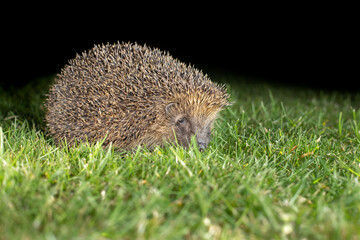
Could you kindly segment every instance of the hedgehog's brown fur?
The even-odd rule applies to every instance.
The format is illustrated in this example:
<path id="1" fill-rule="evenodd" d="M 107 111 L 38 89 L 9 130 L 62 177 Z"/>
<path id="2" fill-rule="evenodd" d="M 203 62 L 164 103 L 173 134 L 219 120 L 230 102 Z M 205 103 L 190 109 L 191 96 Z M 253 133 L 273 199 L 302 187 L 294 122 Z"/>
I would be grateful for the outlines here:
<path id="1" fill-rule="evenodd" d="M 77 56 L 64 67 L 52 86 L 48 95 L 46 120 L 50 131 L 57 143 L 66 140 L 71 145 L 80 140 L 83 141 L 87 140 L 91 142 L 102 139 L 107 135 L 104 145 L 112 144 L 121 149 L 132 149 L 139 145 L 145 145 L 149 148 L 162 144 L 166 141 L 175 142 L 175 133 L 178 129 L 174 121 L 180 117 L 185 117 L 190 122 L 187 128 L 187 134 L 194 135 L 206 126 L 209 130 L 218 112 L 228 104 L 228 95 L 224 87 L 211 82 L 207 76 L 191 66 L 187 66 L 165 52 L 136 44 L 127 43 L 117 44 L 97 45 L 92 49 Z M 189 140 L 188 136 L 179 142 L 186 147 Z"/>

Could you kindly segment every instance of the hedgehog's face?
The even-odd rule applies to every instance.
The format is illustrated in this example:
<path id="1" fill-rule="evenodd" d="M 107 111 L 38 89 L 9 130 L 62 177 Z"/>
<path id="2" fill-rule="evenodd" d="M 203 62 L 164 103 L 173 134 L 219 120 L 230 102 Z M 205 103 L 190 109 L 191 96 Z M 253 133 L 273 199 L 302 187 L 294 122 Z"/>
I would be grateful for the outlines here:
<path id="1" fill-rule="evenodd" d="M 195 134 L 196 141 L 198 145 L 199 150 L 202 151 L 206 148 L 210 140 L 211 133 L 211 129 L 210 124 L 208 124 L 204 126 L 188 116 L 180 115 L 173 119 L 174 129 L 178 143 L 182 145 L 182 146 L 186 148 L 189 146 L 192 136 L 194 136 Z"/>
<path id="2" fill-rule="evenodd" d="M 177 142 L 185 148 L 187 148 L 191 142 L 191 138 L 195 135 L 196 140 L 199 150 L 202 151 L 207 147 L 210 141 L 212 124 L 212 121 L 206 120 L 201 121 L 195 117 L 191 116 L 181 113 L 174 114 L 174 111 L 170 116 L 169 120 L 172 130 L 175 134 Z M 166 112 L 169 113 L 169 109 L 166 109 Z"/>

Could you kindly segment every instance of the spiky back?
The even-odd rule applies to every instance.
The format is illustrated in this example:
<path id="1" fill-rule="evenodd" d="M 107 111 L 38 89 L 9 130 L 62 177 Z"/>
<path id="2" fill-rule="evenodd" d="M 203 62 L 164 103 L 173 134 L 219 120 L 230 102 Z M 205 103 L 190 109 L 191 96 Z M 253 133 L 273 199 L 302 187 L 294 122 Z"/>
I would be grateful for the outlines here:
<path id="1" fill-rule="evenodd" d="M 120 147 L 127 146 L 131 147 L 143 142 L 150 141 L 146 134 L 152 134 L 157 124 L 161 124 L 164 120 L 164 107 L 171 102 L 177 102 L 182 110 L 190 114 L 200 116 L 215 114 L 224 106 L 228 104 L 228 97 L 225 88 L 210 81 L 206 75 L 191 66 L 186 65 L 171 57 L 168 53 L 135 44 L 126 43 L 118 44 L 97 45 L 92 49 L 77 56 L 64 67 L 52 87 L 48 98 L 46 119 L 51 132 L 57 141 L 66 138 L 71 144 L 75 138 L 79 140 L 98 140 L 104 138 L 108 134 L 107 143 L 112 142 Z M 154 145 L 159 140 L 160 138 L 154 138 Z"/>

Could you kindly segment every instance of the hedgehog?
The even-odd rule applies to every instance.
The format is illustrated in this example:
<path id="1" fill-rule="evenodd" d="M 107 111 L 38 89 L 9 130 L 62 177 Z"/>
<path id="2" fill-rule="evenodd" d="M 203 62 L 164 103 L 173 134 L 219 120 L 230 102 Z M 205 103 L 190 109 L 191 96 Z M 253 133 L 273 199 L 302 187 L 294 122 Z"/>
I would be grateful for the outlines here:
<path id="1" fill-rule="evenodd" d="M 163 146 L 167 141 L 188 148 L 194 135 L 198 148 L 202 151 L 209 145 L 211 130 L 219 112 L 229 105 L 229 98 L 225 86 L 212 82 L 206 74 L 191 65 L 187 65 L 172 57 L 168 52 L 135 43 L 116 43 L 112 44 L 99 44 L 70 60 L 56 77 L 47 97 L 46 108 L 46 124 L 57 145 L 65 141 L 69 145 L 74 145 L 82 141 L 94 142 L 102 140 L 105 147 L 110 144 L 118 149 L 129 150 L 142 146 L 152 149 L 157 146 Z"/>

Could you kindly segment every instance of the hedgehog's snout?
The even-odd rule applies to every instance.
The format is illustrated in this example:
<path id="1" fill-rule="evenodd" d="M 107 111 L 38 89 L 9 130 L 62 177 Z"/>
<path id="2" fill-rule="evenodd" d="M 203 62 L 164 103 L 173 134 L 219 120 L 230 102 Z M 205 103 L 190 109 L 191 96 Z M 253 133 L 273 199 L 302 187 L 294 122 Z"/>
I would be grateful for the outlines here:
<path id="1" fill-rule="evenodd" d="M 209 126 L 205 127 L 204 129 L 204 127 L 198 128 L 197 132 L 196 133 L 196 140 L 198 147 L 198 148 L 200 151 L 204 151 L 207 147 L 209 143 L 211 134 L 211 130 Z"/>

